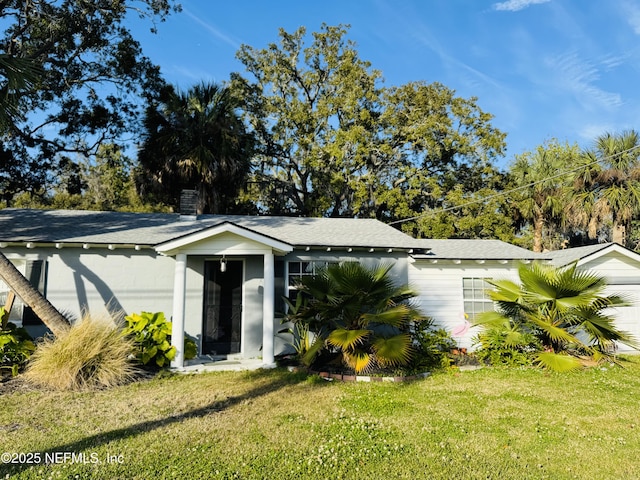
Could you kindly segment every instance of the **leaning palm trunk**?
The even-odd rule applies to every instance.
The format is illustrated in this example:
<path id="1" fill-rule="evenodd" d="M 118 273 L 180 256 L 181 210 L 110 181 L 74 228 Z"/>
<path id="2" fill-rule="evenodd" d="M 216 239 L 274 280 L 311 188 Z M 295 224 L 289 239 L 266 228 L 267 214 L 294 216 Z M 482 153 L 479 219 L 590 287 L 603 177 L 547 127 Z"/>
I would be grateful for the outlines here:
<path id="1" fill-rule="evenodd" d="M 56 336 L 61 333 L 67 330 L 69 326 L 69 322 L 39 291 L 32 286 L 29 282 L 6 257 L 4 254 L 0 253 L 0 276 L 8 286 L 11 289 L 23 300 Z"/>

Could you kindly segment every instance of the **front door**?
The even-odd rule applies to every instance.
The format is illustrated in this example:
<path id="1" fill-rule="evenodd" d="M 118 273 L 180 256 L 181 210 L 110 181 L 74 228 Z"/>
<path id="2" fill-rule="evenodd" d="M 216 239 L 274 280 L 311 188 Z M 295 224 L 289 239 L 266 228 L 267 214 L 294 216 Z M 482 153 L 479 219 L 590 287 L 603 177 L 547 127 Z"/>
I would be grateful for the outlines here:
<path id="1" fill-rule="evenodd" d="M 205 261 L 205 272 L 203 326 L 203 354 L 219 355 L 239 353 L 240 349 L 241 336 L 243 265 L 243 261 L 226 261 L 226 271 L 221 271 L 221 261 Z"/>

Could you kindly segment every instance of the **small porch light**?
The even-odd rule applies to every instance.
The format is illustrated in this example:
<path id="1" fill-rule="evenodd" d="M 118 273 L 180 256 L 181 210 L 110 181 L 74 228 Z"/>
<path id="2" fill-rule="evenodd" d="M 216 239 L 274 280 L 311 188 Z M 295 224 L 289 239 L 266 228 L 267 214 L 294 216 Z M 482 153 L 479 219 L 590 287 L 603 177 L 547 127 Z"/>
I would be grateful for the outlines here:
<path id="1" fill-rule="evenodd" d="M 220 261 L 220 271 L 222 272 L 226 272 L 227 266 L 227 261 L 224 255 Z"/>

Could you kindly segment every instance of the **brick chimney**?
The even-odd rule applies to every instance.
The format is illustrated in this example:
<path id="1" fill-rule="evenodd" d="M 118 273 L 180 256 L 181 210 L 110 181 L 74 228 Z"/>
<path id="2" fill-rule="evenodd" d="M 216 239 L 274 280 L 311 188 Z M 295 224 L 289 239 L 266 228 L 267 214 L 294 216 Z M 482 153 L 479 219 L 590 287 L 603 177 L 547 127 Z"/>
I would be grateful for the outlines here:
<path id="1" fill-rule="evenodd" d="M 197 212 L 198 194 L 197 190 L 188 190 L 186 189 L 181 191 L 180 200 L 180 219 L 186 221 L 192 221 L 197 219 Z"/>

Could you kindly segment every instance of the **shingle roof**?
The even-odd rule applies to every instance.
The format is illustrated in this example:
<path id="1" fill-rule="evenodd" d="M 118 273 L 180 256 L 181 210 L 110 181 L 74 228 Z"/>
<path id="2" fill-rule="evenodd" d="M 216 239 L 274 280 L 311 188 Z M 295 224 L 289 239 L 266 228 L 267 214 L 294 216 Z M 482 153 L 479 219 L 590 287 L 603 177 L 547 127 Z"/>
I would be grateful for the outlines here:
<path id="1" fill-rule="evenodd" d="M 419 258 L 432 259 L 487 260 L 528 260 L 543 259 L 548 258 L 542 254 L 538 254 L 517 246 L 498 240 L 470 239 L 425 239 L 421 240 L 423 248 L 428 248 L 431 250 L 424 255 L 420 255 Z"/>
<path id="2" fill-rule="evenodd" d="M 375 219 L 312 218 L 257 216 L 201 215 L 194 221 L 182 221 L 179 214 L 163 214 L 69 210 L 9 209 L 0 210 L 0 241 L 5 242 L 125 244 L 156 245 L 227 222 L 268 237 L 296 246 L 327 246 L 394 248 L 410 249 L 422 246 L 421 242 Z"/>
<path id="3" fill-rule="evenodd" d="M 574 247 L 561 250 L 553 251 L 547 253 L 548 258 L 550 259 L 552 264 L 559 266 L 567 265 L 575 261 L 578 261 L 588 256 L 610 247 L 613 243 L 600 243 L 602 244 L 597 244 L 579 247 Z"/>

